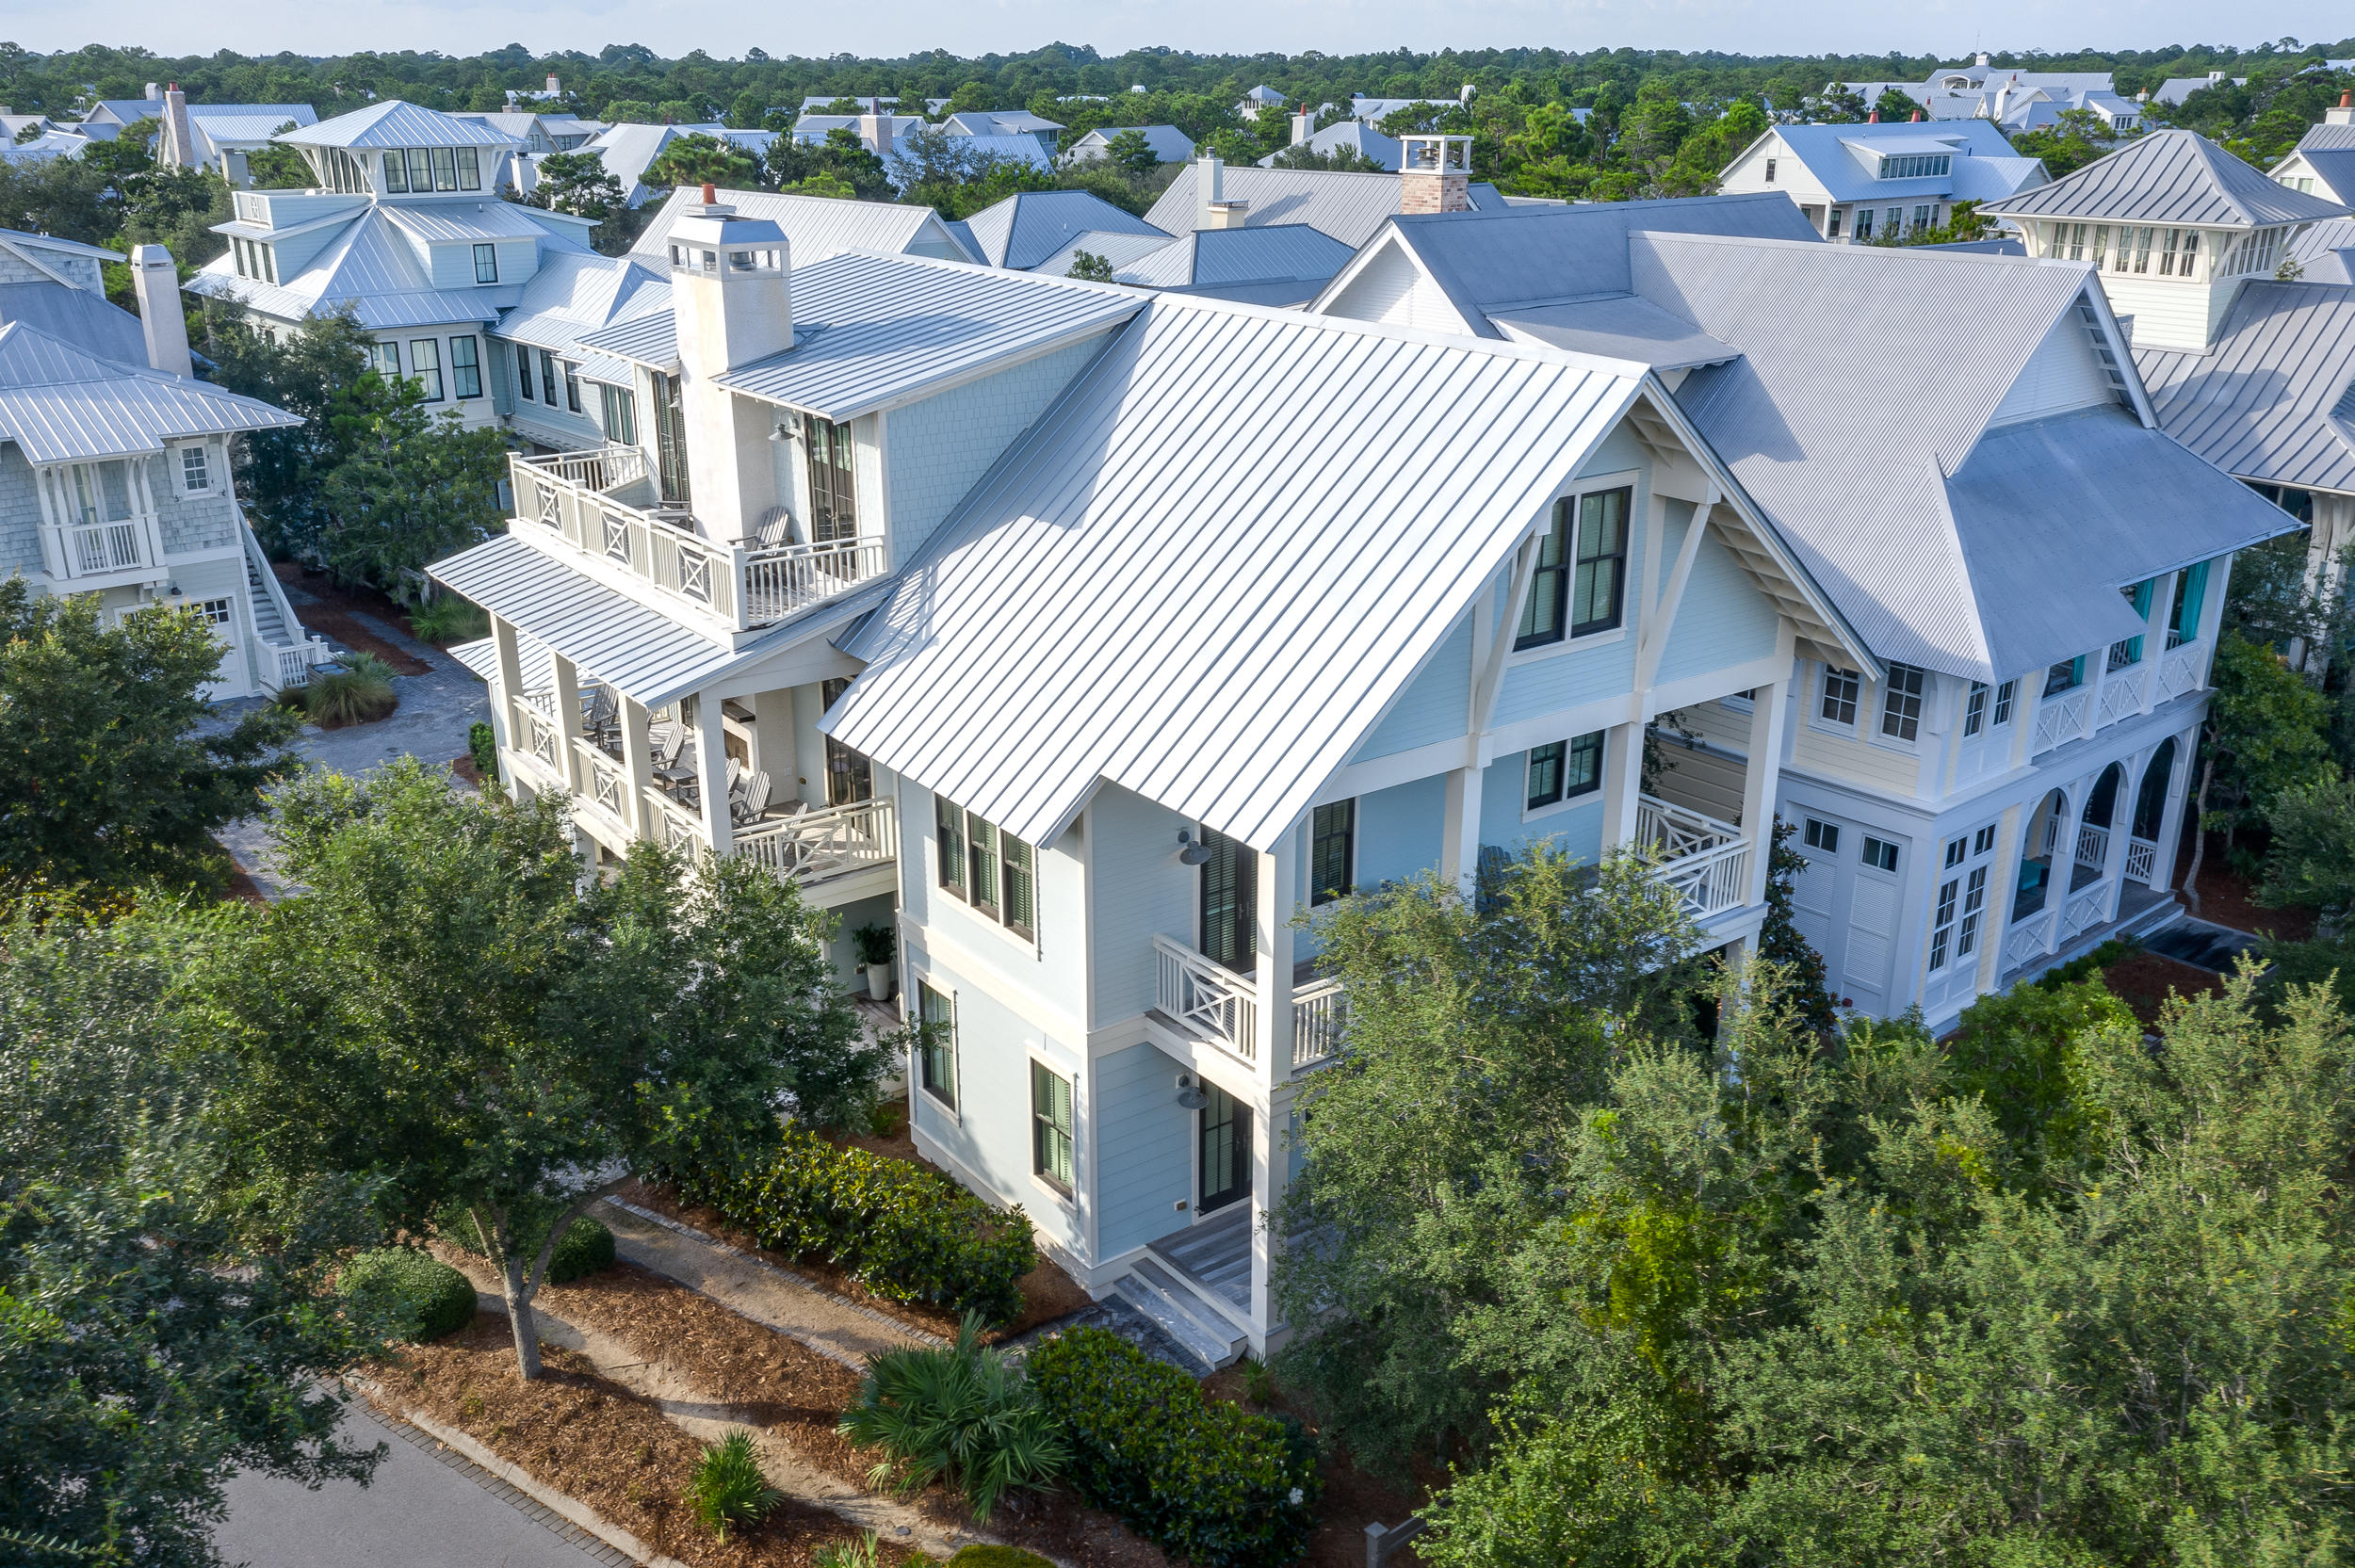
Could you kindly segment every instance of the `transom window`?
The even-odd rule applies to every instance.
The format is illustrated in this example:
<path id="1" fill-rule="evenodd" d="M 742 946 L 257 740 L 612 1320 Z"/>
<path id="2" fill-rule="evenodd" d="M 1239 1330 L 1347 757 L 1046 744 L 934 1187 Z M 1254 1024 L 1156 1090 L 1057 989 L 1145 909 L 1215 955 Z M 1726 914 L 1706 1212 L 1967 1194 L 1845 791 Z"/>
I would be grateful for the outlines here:
<path id="1" fill-rule="evenodd" d="M 956 1071 L 956 1049 L 953 999 L 920 979 L 918 983 L 919 1043 L 918 1054 L 918 1083 L 925 1092 L 952 1111 L 957 1106 Z"/>
<path id="2" fill-rule="evenodd" d="M 1803 841 L 1807 848 L 1817 849 L 1828 855 L 1836 855 L 1839 851 L 1841 830 L 1839 825 L 1808 816 L 1804 819 Z"/>
<path id="3" fill-rule="evenodd" d="M 1311 904 L 1323 904 L 1349 895 L 1354 889 L 1354 854 L 1356 802 L 1353 799 L 1316 807 L 1311 817 Z"/>
<path id="4" fill-rule="evenodd" d="M 1860 688 L 1860 672 L 1826 666 L 1818 715 L 1826 721 L 1843 726 L 1852 726 L 1855 721 Z"/>
<path id="5" fill-rule="evenodd" d="M 1864 865 L 1893 874 L 1897 870 L 1899 850 L 1896 845 L 1873 835 L 1863 837 L 1861 856 Z"/>
<path id="6" fill-rule="evenodd" d="M 1035 935 L 1034 852 L 1032 847 L 943 797 L 934 797 L 940 886 L 982 913 L 1027 938 Z"/>
<path id="7" fill-rule="evenodd" d="M 1892 662 L 1885 689 L 1881 726 L 1884 736 L 1908 742 L 1917 740 L 1923 703 L 1925 673 L 1921 668 Z"/>
<path id="8" fill-rule="evenodd" d="M 1543 540 L 1517 635 L 1516 648 L 1529 648 L 1617 627 L 1621 622 L 1632 488 L 1622 488 L 1556 500 L 1551 526 Z"/>
<path id="9" fill-rule="evenodd" d="M 1535 810 L 1600 790 L 1605 732 L 1596 731 L 1564 741 L 1534 746 L 1529 753 L 1526 798 L 1527 809 Z"/>
<path id="10" fill-rule="evenodd" d="M 232 617 L 234 603 L 232 599 L 224 597 L 205 600 L 198 603 L 195 607 L 209 624 L 216 629 L 228 627 Z"/>

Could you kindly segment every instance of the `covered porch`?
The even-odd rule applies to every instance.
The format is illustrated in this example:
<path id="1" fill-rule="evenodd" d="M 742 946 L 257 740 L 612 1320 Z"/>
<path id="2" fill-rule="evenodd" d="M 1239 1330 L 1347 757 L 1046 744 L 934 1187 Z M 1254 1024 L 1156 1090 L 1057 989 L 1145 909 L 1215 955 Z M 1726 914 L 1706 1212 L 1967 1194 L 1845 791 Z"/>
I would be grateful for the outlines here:
<path id="1" fill-rule="evenodd" d="M 2026 810 L 1999 970 L 1999 985 L 2023 978 L 2117 935 L 2139 933 L 2173 918 L 2178 910 L 2169 889 L 2174 865 L 2170 847 L 2180 836 L 2192 746 L 2188 735 L 2168 737 L 2046 794 Z"/>

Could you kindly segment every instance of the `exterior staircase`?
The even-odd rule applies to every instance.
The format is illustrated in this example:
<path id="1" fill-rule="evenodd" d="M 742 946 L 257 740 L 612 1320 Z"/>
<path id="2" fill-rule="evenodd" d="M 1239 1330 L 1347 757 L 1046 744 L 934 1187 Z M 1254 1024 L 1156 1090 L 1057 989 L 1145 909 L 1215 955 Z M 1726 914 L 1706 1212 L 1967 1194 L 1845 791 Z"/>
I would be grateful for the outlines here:
<path id="1" fill-rule="evenodd" d="M 1132 1271 L 1115 1282 L 1113 1294 L 1154 1322 L 1207 1373 L 1226 1367 L 1241 1358 L 1248 1343 L 1245 1334 L 1154 1254 L 1147 1253 L 1133 1265 Z"/>
<path id="2" fill-rule="evenodd" d="M 264 641 L 273 647 L 292 646 L 294 639 L 288 636 L 284 621 L 253 557 L 250 552 L 246 558 L 249 596 L 257 631 Z"/>

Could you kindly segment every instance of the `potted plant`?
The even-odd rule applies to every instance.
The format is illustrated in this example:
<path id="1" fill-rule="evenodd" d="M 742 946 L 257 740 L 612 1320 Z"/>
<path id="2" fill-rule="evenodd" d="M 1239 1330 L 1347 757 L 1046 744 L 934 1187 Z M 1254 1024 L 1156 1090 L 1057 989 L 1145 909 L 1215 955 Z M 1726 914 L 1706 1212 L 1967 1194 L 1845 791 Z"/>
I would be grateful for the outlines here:
<path id="1" fill-rule="evenodd" d="M 893 995 L 894 981 L 895 938 L 890 927 L 878 924 L 860 927 L 853 931 L 853 939 L 867 979 L 869 995 L 872 1000 L 886 1001 Z"/>

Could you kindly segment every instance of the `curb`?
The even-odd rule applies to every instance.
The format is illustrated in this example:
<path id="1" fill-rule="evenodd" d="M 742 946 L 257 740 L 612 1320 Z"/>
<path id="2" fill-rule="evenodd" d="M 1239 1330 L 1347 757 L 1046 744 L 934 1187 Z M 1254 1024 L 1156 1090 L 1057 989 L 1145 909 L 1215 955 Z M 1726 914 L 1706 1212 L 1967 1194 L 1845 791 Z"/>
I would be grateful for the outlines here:
<path id="1" fill-rule="evenodd" d="M 587 1506 L 534 1479 L 528 1473 L 502 1459 L 468 1434 L 411 1411 L 394 1409 L 370 1398 L 368 1404 L 379 1419 L 390 1425 L 406 1425 L 430 1437 L 540 1506 L 647 1568 L 690 1568 L 674 1558 L 657 1553 L 629 1531 L 602 1518 Z M 378 1392 L 373 1382 L 353 1378 L 350 1384 L 367 1396 Z"/>
<path id="2" fill-rule="evenodd" d="M 910 1325 L 867 1304 L 852 1299 L 794 1269 L 776 1265 L 684 1222 L 610 1195 L 600 1200 L 636 1217 L 658 1225 L 711 1249 L 735 1256 L 756 1268 L 788 1280 L 798 1286 L 869 1318 L 879 1326 L 933 1348 L 950 1348 L 953 1340 Z M 853 1370 L 866 1370 L 863 1362 L 853 1366 Z"/>

